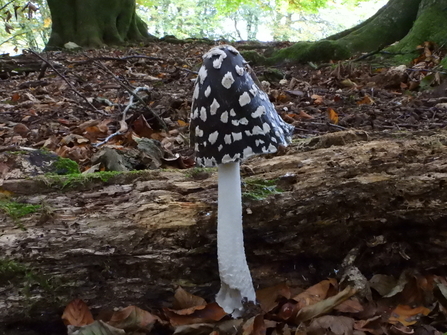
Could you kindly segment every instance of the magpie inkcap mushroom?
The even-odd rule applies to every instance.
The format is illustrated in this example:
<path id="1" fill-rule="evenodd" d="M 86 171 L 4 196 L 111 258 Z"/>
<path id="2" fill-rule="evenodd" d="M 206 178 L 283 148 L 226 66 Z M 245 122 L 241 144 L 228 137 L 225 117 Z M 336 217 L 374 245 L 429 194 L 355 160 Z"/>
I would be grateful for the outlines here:
<path id="1" fill-rule="evenodd" d="M 190 130 L 191 142 L 194 146 L 196 157 L 196 162 L 199 166 L 212 167 L 223 163 L 238 162 L 257 154 L 275 153 L 280 145 L 286 146 L 290 142 L 294 127 L 284 122 L 277 113 L 267 94 L 258 87 L 249 72 L 248 64 L 237 50 L 233 46 L 224 45 L 213 48 L 203 56 L 203 64 L 199 71 L 194 90 L 191 113 Z"/>

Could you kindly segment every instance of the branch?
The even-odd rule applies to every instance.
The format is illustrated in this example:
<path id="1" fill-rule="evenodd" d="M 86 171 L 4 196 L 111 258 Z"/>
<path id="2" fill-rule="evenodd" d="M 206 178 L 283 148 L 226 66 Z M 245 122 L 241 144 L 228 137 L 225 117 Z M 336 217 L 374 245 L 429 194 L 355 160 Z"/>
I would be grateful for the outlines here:
<path id="1" fill-rule="evenodd" d="M 167 130 L 168 128 L 166 124 L 163 119 L 148 106 L 144 100 L 135 93 L 126 85 L 112 72 L 103 64 L 99 61 L 95 61 L 98 65 L 111 75 L 118 83 L 122 88 L 126 90 L 129 94 L 134 96 L 139 102 L 143 104 L 148 111 L 153 115 L 163 129 Z M 85 53 L 84 55 L 88 58 L 88 57 Z"/>
<path id="2" fill-rule="evenodd" d="M 95 112 L 99 113 L 103 115 L 107 116 L 109 115 L 101 110 L 96 109 L 88 100 L 85 96 L 84 96 L 78 91 L 76 89 L 68 80 L 68 79 L 55 68 L 52 63 L 45 59 L 41 56 L 35 52 L 30 49 L 26 50 L 33 54 L 52 68 L 54 72 L 58 75 L 65 81 L 75 94 L 76 94 L 84 100 L 93 110 Z"/>

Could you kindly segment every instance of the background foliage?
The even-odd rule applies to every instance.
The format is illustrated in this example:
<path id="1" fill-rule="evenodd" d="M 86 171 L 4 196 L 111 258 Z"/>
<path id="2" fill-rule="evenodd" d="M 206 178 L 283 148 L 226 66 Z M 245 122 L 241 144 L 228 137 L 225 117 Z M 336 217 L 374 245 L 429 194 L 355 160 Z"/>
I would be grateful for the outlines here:
<path id="1" fill-rule="evenodd" d="M 195 0 L 136 0 L 138 7 L 138 13 L 148 24 L 150 33 L 158 37 L 174 35 L 178 38 L 200 38 L 238 40 L 286 40 L 290 41 L 309 40 L 317 40 L 347 28 L 363 20 L 387 1 L 385 0 L 371 0 L 367 1 L 353 0 Z M 24 48 L 40 50 L 48 40 L 51 28 L 51 18 L 49 9 L 45 0 L 36 0 L 32 2 L 26 2 L 22 0 L 0 0 L 0 16 L 4 24 L 0 29 L 0 51 L 17 52 Z M 365 4 L 372 9 L 359 11 Z M 355 14 L 348 14 L 356 9 Z"/>

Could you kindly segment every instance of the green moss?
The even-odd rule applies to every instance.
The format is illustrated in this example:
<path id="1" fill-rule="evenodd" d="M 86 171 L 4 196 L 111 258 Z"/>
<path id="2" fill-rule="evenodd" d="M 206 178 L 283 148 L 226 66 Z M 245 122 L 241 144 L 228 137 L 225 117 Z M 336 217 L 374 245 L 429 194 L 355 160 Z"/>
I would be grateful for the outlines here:
<path id="1" fill-rule="evenodd" d="M 278 194 L 282 191 L 277 187 L 277 179 L 270 180 L 254 179 L 248 179 L 244 181 L 243 188 L 242 196 L 246 199 L 257 200 L 262 200 L 273 194 Z"/>
<path id="2" fill-rule="evenodd" d="M 0 200 L 0 209 L 2 210 L 14 220 L 18 220 L 23 217 L 29 214 L 36 212 L 40 210 L 42 206 L 40 205 L 35 205 L 10 201 L 11 200 Z"/>
<path id="3" fill-rule="evenodd" d="M 314 42 L 298 42 L 288 48 L 282 49 L 275 52 L 268 62 L 275 64 L 284 61 L 289 61 L 299 63 L 303 63 L 311 61 L 320 62 L 326 62 L 332 60 L 348 59 L 351 55 L 350 50 L 336 41 L 324 40 Z"/>
<path id="4" fill-rule="evenodd" d="M 396 44 L 386 49 L 386 51 L 403 53 L 403 55 L 398 55 L 393 58 L 399 61 L 400 64 L 409 64 L 414 58 L 418 57 L 420 53 L 415 53 L 416 47 L 423 44 L 424 42 L 429 41 L 436 43 L 439 46 L 443 46 L 447 45 L 447 37 L 445 33 L 447 29 L 447 20 L 445 20 L 445 9 L 443 4 L 433 4 L 432 6 L 428 6 L 421 10 L 410 32 Z"/>
<path id="5" fill-rule="evenodd" d="M 246 61 L 250 63 L 250 65 L 264 65 L 268 63 L 267 58 L 261 55 L 255 51 L 251 50 L 249 51 L 242 51 L 241 54 L 244 58 Z"/>
<path id="6" fill-rule="evenodd" d="M 103 171 L 99 172 L 86 174 L 81 174 L 79 173 L 63 175 L 53 174 L 48 174 L 44 176 L 44 180 L 46 184 L 52 187 L 56 187 L 62 189 L 73 188 L 86 185 L 86 184 L 99 181 L 104 183 L 109 181 L 113 177 L 124 173 L 126 172 L 114 171 Z M 131 173 L 130 171 L 126 173 Z"/>
<path id="7" fill-rule="evenodd" d="M 80 173 L 80 170 L 78 164 L 74 161 L 70 159 L 66 158 L 60 158 L 51 165 L 55 169 L 55 173 L 59 175 L 78 174 Z"/>
<path id="8" fill-rule="evenodd" d="M 215 168 L 209 168 L 193 167 L 195 168 L 188 169 L 185 174 L 185 175 L 187 178 L 191 178 L 197 180 L 206 179 L 211 176 L 212 173 L 217 171 L 217 169 Z"/>
<path id="9" fill-rule="evenodd" d="M 53 299 L 48 300 L 57 300 L 56 289 L 62 285 L 58 279 L 49 277 L 43 274 L 38 270 L 29 267 L 28 265 L 7 259 L 0 259 L 0 285 L 3 286 L 11 285 L 15 289 L 21 294 L 27 297 L 31 296 L 31 292 L 37 289 L 47 293 L 50 294 Z M 32 306 L 30 301 L 30 306 L 24 306 L 30 309 Z"/>

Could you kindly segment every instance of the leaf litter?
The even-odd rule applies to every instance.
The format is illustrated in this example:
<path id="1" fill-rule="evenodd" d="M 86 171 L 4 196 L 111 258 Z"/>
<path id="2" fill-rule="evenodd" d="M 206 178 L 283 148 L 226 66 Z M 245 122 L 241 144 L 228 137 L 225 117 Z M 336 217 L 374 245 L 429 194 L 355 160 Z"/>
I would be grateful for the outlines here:
<path id="1" fill-rule="evenodd" d="M 13 159 L 9 151 L 43 150 L 75 161 L 84 172 L 171 168 L 189 168 L 194 166 L 193 153 L 189 147 L 188 122 L 192 87 L 203 53 L 209 49 L 209 45 L 196 43 L 177 45 L 155 43 L 143 48 L 129 48 L 125 50 L 96 50 L 80 53 L 47 52 L 43 60 L 53 65 L 45 73 L 31 72 L 24 76 L 6 75 L 0 95 L 0 152 L 0 180 L 26 176 L 28 169 L 21 174 L 15 171 L 20 155 Z M 374 274 L 368 279 L 362 274 L 356 274 L 370 294 L 361 294 L 356 285 L 350 286 L 333 278 L 322 281 L 308 288 L 290 287 L 285 283 L 257 291 L 258 302 L 243 319 L 231 320 L 217 304 L 191 294 L 179 287 L 174 296 L 172 305 L 161 310 L 148 312 L 133 305 L 96 315 L 83 300 L 75 299 L 66 306 L 62 318 L 70 334 L 276 334 L 356 334 L 439 334 L 446 331 L 447 301 L 447 279 L 441 276 L 425 275 L 407 269 L 398 278 L 385 274 Z M 374 68 L 367 63 L 343 62 L 318 69 L 307 66 L 290 64 L 282 66 L 283 80 L 263 81 L 263 86 L 281 116 L 296 127 L 296 137 L 307 138 L 353 128 L 373 132 L 412 130 L 430 131 L 445 128 L 447 107 L 446 85 L 436 67 L 443 55 L 429 42 L 419 47 L 421 54 L 411 67 Z M 265 67 L 253 67 L 262 80 Z M 21 57 L 32 60 L 35 55 L 28 53 Z M 430 88 L 430 92 L 418 92 L 419 88 Z M 34 168 L 34 175 L 47 173 Z M 358 284 L 352 273 L 348 278 Z M 244 45 L 234 45 L 242 51 Z"/>

